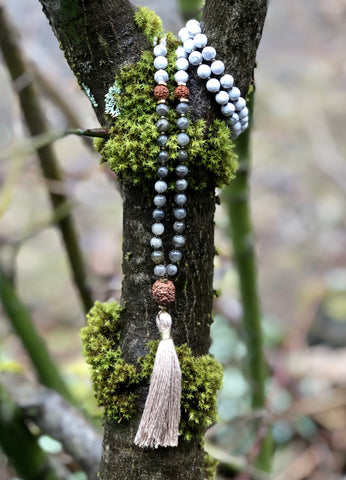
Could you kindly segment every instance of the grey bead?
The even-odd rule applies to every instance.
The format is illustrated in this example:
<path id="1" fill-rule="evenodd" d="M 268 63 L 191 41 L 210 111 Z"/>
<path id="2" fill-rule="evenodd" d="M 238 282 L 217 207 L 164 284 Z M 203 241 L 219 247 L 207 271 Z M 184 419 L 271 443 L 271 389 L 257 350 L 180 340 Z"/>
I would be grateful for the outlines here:
<path id="1" fill-rule="evenodd" d="M 185 165 L 178 165 L 176 168 L 176 172 L 179 177 L 183 177 L 187 175 L 188 171 L 188 167 Z"/>
<path id="2" fill-rule="evenodd" d="M 152 233 L 155 235 L 162 235 L 162 234 L 164 231 L 164 225 L 161 223 L 154 223 L 152 226 Z"/>
<path id="3" fill-rule="evenodd" d="M 176 208 L 174 211 L 174 215 L 177 220 L 181 220 L 185 218 L 186 216 L 186 209 L 184 208 Z"/>
<path id="4" fill-rule="evenodd" d="M 188 159 L 188 155 L 187 151 L 182 149 L 182 150 L 179 151 L 178 155 L 178 159 L 181 161 L 186 161 Z"/>
<path id="5" fill-rule="evenodd" d="M 177 266 L 172 264 L 168 264 L 166 268 L 167 275 L 172 276 L 176 275 L 177 271 Z"/>
<path id="6" fill-rule="evenodd" d="M 189 124 L 189 120 L 185 117 L 180 117 L 177 121 L 177 127 L 182 130 L 186 130 L 188 128 Z"/>
<path id="7" fill-rule="evenodd" d="M 165 119 L 161 119 L 163 118 L 159 119 L 157 123 L 156 124 L 157 130 L 160 132 L 167 132 L 169 128 L 169 122 Z"/>
<path id="8" fill-rule="evenodd" d="M 181 193 L 180 194 L 176 194 L 174 198 L 176 204 L 180 206 L 184 205 L 187 201 L 187 196 L 185 194 Z"/>
<path id="9" fill-rule="evenodd" d="M 188 185 L 187 181 L 184 179 L 178 179 L 176 182 L 176 188 L 178 191 L 182 191 L 186 190 L 186 189 Z"/>
<path id="10" fill-rule="evenodd" d="M 154 249 L 158 249 L 162 247 L 162 238 L 152 237 L 150 241 L 150 244 Z"/>
<path id="11" fill-rule="evenodd" d="M 157 140 L 158 145 L 161 146 L 165 146 L 168 140 L 168 137 L 165 135 L 159 135 L 159 136 Z"/>
<path id="12" fill-rule="evenodd" d="M 158 155 L 158 157 L 157 158 L 159 163 L 163 164 L 167 162 L 169 158 L 168 152 L 166 150 L 162 150 Z"/>
<path id="13" fill-rule="evenodd" d="M 182 254 L 179 250 L 175 249 L 174 249 L 169 252 L 169 259 L 173 262 L 178 262 L 180 261 L 182 257 Z"/>
<path id="14" fill-rule="evenodd" d="M 165 215 L 165 214 L 164 210 L 160 209 L 155 209 L 152 214 L 153 218 L 157 221 L 162 221 Z"/>
<path id="15" fill-rule="evenodd" d="M 151 255 L 151 259 L 156 263 L 159 263 L 163 261 L 164 259 L 164 255 L 162 251 L 158 250 L 154 250 Z"/>
<path id="16" fill-rule="evenodd" d="M 168 168 L 164 166 L 160 166 L 157 170 L 157 174 L 159 178 L 165 178 L 168 174 Z"/>
<path id="17" fill-rule="evenodd" d="M 180 235 L 175 235 L 172 240 L 173 242 L 173 244 L 176 248 L 180 248 L 184 246 L 186 241 L 184 236 Z"/>
<path id="18" fill-rule="evenodd" d="M 169 109 L 167 105 L 165 104 L 158 104 L 156 108 L 156 111 L 157 115 L 162 116 L 166 116 L 168 113 Z"/>
<path id="19" fill-rule="evenodd" d="M 162 264 L 158 265 L 157 264 L 154 268 L 154 275 L 158 277 L 163 277 L 166 273 L 166 267 Z"/>
<path id="20" fill-rule="evenodd" d="M 184 232 L 185 228 L 185 223 L 181 221 L 177 221 L 173 224 L 173 228 L 176 233 L 180 234 Z"/>
<path id="21" fill-rule="evenodd" d="M 181 102 L 177 105 L 176 110 L 180 115 L 186 115 L 188 113 L 189 109 L 189 105 L 185 102 Z"/>
<path id="22" fill-rule="evenodd" d="M 165 192 L 167 189 L 167 184 L 166 182 L 162 180 L 158 180 L 155 184 L 155 186 L 154 187 L 157 192 L 158 193 L 160 194 Z"/>
<path id="23" fill-rule="evenodd" d="M 190 140 L 189 136 L 185 133 L 179 133 L 177 136 L 177 142 L 179 146 L 184 146 L 188 145 L 188 144 Z"/>
<path id="24" fill-rule="evenodd" d="M 163 195 L 156 195 L 153 200 L 154 204 L 158 207 L 163 207 L 166 203 L 166 197 Z"/>

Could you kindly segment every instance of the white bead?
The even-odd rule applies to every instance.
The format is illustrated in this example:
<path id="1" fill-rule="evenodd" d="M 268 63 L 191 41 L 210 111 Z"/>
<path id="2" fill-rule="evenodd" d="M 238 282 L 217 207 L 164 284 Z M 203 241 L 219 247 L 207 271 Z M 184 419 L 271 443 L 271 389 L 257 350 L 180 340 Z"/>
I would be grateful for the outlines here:
<path id="1" fill-rule="evenodd" d="M 248 122 L 247 122 L 243 124 L 242 125 L 242 131 L 245 131 L 248 127 Z"/>
<path id="2" fill-rule="evenodd" d="M 166 57 L 162 56 L 157 56 L 154 60 L 154 65 L 157 70 L 161 69 L 165 69 L 167 67 L 168 63 L 168 61 Z"/>
<path id="3" fill-rule="evenodd" d="M 156 192 L 160 193 L 160 194 L 165 192 L 167 189 L 167 183 L 165 181 L 159 180 L 155 183 L 154 189 L 155 187 Z"/>
<path id="4" fill-rule="evenodd" d="M 219 60 L 215 60 L 211 65 L 211 68 L 212 72 L 216 75 L 220 75 L 224 72 L 225 68 L 225 66 L 223 62 Z"/>
<path id="5" fill-rule="evenodd" d="M 189 20 L 186 24 L 186 28 L 189 33 L 194 36 L 200 33 L 201 32 L 201 28 L 199 23 L 197 20 L 191 19 L 193 20 Z"/>
<path id="6" fill-rule="evenodd" d="M 241 92 L 240 91 L 237 87 L 233 87 L 228 93 L 229 93 L 229 96 L 230 100 L 234 102 L 237 101 L 240 96 Z"/>
<path id="7" fill-rule="evenodd" d="M 190 64 L 195 66 L 199 65 L 202 61 L 202 54 L 198 51 L 194 51 L 189 55 L 188 60 Z"/>
<path id="8" fill-rule="evenodd" d="M 167 50 L 166 46 L 161 43 L 157 45 L 156 45 L 153 51 L 153 52 L 156 57 L 159 56 L 166 56 L 167 54 Z"/>
<path id="9" fill-rule="evenodd" d="M 232 127 L 234 132 L 237 132 L 241 130 L 241 124 L 240 122 L 236 122 Z"/>
<path id="10" fill-rule="evenodd" d="M 233 104 L 229 102 L 221 107 L 221 111 L 224 116 L 229 117 L 233 115 L 235 111 L 235 108 Z"/>
<path id="11" fill-rule="evenodd" d="M 156 235 L 162 235 L 162 234 L 164 231 L 164 225 L 161 223 L 154 223 L 151 228 L 153 234 Z"/>
<path id="12" fill-rule="evenodd" d="M 197 75 L 202 79 L 207 79 L 209 78 L 211 74 L 211 70 L 209 66 L 205 64 L 201 64 L 198 68 L 197 71 Z"/>
<path id="13" fill-rule="evenodd" d="M 202 48 L 206 46 L 208 41 L 207 37 L 205 34 L 199 33 L 194 38 L 195 44 L 197 48 Z"/>
<path id="14" fill-rule="evenodd" d="M 209 61 L 213 60 L 216 56 L 216 51 L 213 47 L 209 46 L 206 46 L 202 51 L 202 55 L 205 60 Z"/>
<path id="15" fill-rule="evenodd" d="M 246 106 L 238 113 L 240 114 L 238 114 L 241 119 L 247 117 L 249 112 L 247 107 Z"/>
<path id="16" fill-rule="evenodd" d="M 168 78 L 168 74 L 165 70 L 161 69 L 159 70 L 157 70 L 154 75 L 154 78 L 157 83 L 162 82 L 167 82 L 169 77 Z"/>
<path id="17" fill-rule="evenodd" d="M 193 39 L 187 39 L 184 43 L 183 45 L 185 50 L 187 53 L 191 53 L 195 48 L 195 44 Z"/>
<path id="18" fill-rule="evenodd" d="M 206 82 L 206 87 L 209 92 L 216 93 L 220 88 L 220 83 L 216 78 L 212 78 Z"/>
<path id="19" fill-rule="evenodd" d="M 183 70 L 180 70 L 176 72 L 174 77 L 176 82 L 179 83 L 185 83 L 188 81 L 189 77 L 188 73 L 187 72 Z"/>
<path id="20" fill-rule="evenodd" d="M 179 46 L 176 50 L 176 55 L 178 58 L 182 57 L 186 58 L 187 57 L 187 53 L 184 48 L 183 46 Z"/>
<path id="21" fill-rule="evenodd" d="M 229 101 L 229 97 L 227 92 L 223 90 L 216 94 L 215 99 L 218 104 L 222 105 L 226 105 Z"/>
<path id="22" fill-rule="evenodd" d="M 150 244 L 154 249 L 158 249 L 162 247 L 162 240 L 159 238 L 153 237 L 152 239 L 151 237 Z"/>
<path id="23" fill-rule="evenodd" d="M 179 70 L 187 70 L 189 66 L 189 61 L 185 58 L 181 57 L 176 60 L 176 68 Z"/>
<path id="24" fill-rule="evenodd" d="M 248 120 L 248 116 L 245 117 L 240 119 L 240 122 L 242 126 L 245 124 L 247 124 L 249 119 Z"/>
<path id="25" fill-rule="evenodd" d="M 229 89 L 233 87 L 234 81 L 233 76 L 229 74 L 224 74 L 220 79 L 221 86 L 226 89 Z"/>
<path id="26" fill-rule="evenodd" d="M 228 119 L 228 123 L 229 123 L 233 125 L 238 122 L 239 122 L 239 116 L 235 113 Z"/>
<path id="27" fill-rule="evenodd" d="M 190 38 L 192 38 L 191 37 L 187 29 L 187 28 L 183 27 L 185 28 L 180 29 L 178 33 L 178 36 L 179 38 L 182 43 L 186 40 Z"/>
<path id="28" fill-rule="evenodd" d="M 239 97 L 237 102 L 235 103 L 235 107 L 237 111 L 238 111 L 242 110 L 246 105 L 246 102 L 244 98 L 243 97 Z"/>

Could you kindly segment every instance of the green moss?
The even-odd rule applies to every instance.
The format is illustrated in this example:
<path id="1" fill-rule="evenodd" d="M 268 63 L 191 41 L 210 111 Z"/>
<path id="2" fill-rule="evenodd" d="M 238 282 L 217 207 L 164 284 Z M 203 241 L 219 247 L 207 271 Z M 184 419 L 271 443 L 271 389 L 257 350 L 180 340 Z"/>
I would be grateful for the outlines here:
<path id="1" fill-rule="evenodd" d="M 207 453 L 205 453 L 204 458 L 204 475 L 205 479 L 210 480 L 212 480 L 216 478 L 217 468 L 219 462 L 217 460 Z"/>
<path id="2" fill-rule="evenodd" d="M 119 319 L 122 309 L 116 302 L 106 303 L 96 303 L 87 316 L 88 325 L 82 329 L 81 334 L 83 345 L 83 353 L 91 368 L 91 373 L 97 404 L 104 407 L 106 417 L 120 422 L 131 418 L 137 407 L 137 389 L 140 384 L 148 384 L 154 364 L 158 341 L 151 341 L 148 345 L 149 351 L 147 355 L 138 359 L 138 365 L 127 364 L 123 359 L 121 350 L 118 344 L 119 340 Z M 209 355 L 194 357 L 189 347 L 185 344 L 176 348 L 182 373 L 181 419 L 180 428 L 181 434 L 187 441 L 196 435 L 202 436 L 206 428 L 216 420 L 217 413 L 216 400 L 216 391 L 221 388 L 223 372 L 221 365 Z"/>
<path id="3" fill-rule="evenodd" d="M 151 10 L 146 7 L 138 7 L 135 12 L 135 21 L 137 25 L 143 32 L 146 36 L 151 44 L 154 42 L 155 37 L 160 37 L 162 34 L 162 22 L 160 18 Z"/>
<path id="4" fill-rule="evenodd" d="M 127 65 L 120 72 L 115 79 L 116 91 L 112 95 L 119 114 L 113 121 L 113 125 L 110 130 L 111 136 L 108 140 L 95 141 L 94 145 L 101 155 L 101 160 L 108 163 L 110 167 L 117 175 L 119 180 L 127 179 L 149 191 L 152 191 L 152 180 L 156 178 L 157 156 L 160 150 L 157 141 L 158 132 L 156 128 L 157 116 L 155 112 L 156 104 L 153 97 L 153 92 L 156 85 L 154 79 L 153 52 L 145 51 L 136 65 Z M 237 167 L 236 155 L 233 150 L 233 145 L 227 125 L 222 120 L 215 120 L 208 129 L 203 119 L 189 125 L 187 132 L 190 137 L 188 165 L 193 174 L 189 180 L 189 187 L 196 190 L 227 184 L 233 177 Z M 178 157 L 177 134 L 173 129 L 178 117 L 176 109 L 171 107 L 167 118 L 172 128 L 169 134 L 168 148 L 171 160 L 168 165 L 170 173 L 174 172 Z M 171 93 L 168 100 L 171 105 L 175 104 L 173 92 L 175 88 L 174 76 L 175 52 L 178 43 L 172 34 L 167 34 L 167 42 L 169 66 L 167 69 L 170 79 L 167 85 Z M 176 177 L 172 174 L 172 185 Z"/>

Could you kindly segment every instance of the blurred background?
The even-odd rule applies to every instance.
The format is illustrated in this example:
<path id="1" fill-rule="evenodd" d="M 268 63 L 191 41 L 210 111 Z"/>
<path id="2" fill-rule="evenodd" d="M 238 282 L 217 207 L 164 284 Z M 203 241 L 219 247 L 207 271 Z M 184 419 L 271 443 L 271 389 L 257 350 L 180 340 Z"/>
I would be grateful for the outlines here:
<path id="1" fill-rule="evenodd" d="M 346 190 L 345 135 L 346 86 L 345 34 L 346 0 L 271 0 L 257 59 L 255 113 L 252 139 L 253 167 L 251 178 L 251 201 L 256 240 L 266 353 L 272 376 L 268 384 L 268 407 L 276 450 L 274 466 L 276 480 L 325 479 L 346 479 L 346 239 L 345 194 Z M 92 415 L 98 411 L 92 398 L 87 366 L 82 358 L 79 331 L 86 321 L 69 273 L 69 268 L 58 232 L 51 225 L 51 212 L 45 184 L 35 155 L 19 153 L 28 138 L 15 90 L 20 90 L 28 79 L 22 78 L 12 85 L 4 62 L 0 66 L 0 182 L 6 189 L 6 201 L 0 219 L 0 260 L 5 269 L 14 271 L 20 297 L 29 308 L 35 323 L 70 387 Z M 76 223 L 94 297 L 102 301 L 120 297 L 121 277 L 122 207 L 114 176 L 100 162 L 89 141 L 75 136 L 68 136 L 54 143 Z M 220 424 L 211 430 L 208 439 L 219 456 L 226 455 L 225 462 L 231 462 L 233 454 L 251 458 L 258 420 L 249 414 L 248 384 L 241 365 L 247 353 L 241 337 L 241 308 L 226 209 L 217 207 L 216 228 L 215 288 L 222 294 L 215 302 L 215 321 L 212 327 L 213 344 L 210 351 L 225 365 L 224 387 L 219 396 Z M 20 35 L 19 39 L 51 129 L 61 131 L 67 127 L 96 128 L 98 123 L 87 98 L 77 85 L 37 0 L 4 0 L 4 4 Z M 30 363 L 18 337 L 13 332 L 0 306 L 0 369 L 12 368 L 15 363 L 31 373 Z M 179 4 L 159 1 L 140 2 L 154 9 L 163 19 L 165 28 L 177 32 L 183 23 Z M 5 456 L 0 454 L 0 479 L 15 479 L 15 473 L 8 467 Z M 220 478 L 236 478 L 226 471 L 220 473 Z"/>

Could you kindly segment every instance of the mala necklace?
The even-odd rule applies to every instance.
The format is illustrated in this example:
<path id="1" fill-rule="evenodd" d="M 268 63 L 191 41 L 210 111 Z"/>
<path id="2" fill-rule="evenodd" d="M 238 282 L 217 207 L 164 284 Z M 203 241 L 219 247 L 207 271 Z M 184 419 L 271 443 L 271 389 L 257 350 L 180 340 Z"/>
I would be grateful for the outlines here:
<path id="1" fill-rule="evenodd" d="M 177 264 L 182 258 L 181 248 L 185 245 L 186 240 L 184 236 L 187 198 L 185 192 L 189 184 L 185 178 L 188 173 L 188 169 L 185 163 L 189 156 L 187 149 L 190 139 L 186 131 L 189 125 L 188 115 L 189 109 L 189 90 L 186 85 L 189 78 L 187 71 L 190 66 L 197 66 L 197 76 L 206 81 L 206 89 L 215 95 L 215 101 L 221 105 L 221 112 L 224 117 L 234 139 L 248 127 L 248 111 L 245 100 L 240 95 L 240 90 L 236 87 L 232 76 L 224 73 L 225 67 L 222 61 L 216 59 L 216 50 L 207 44 L 207 36 L 201 32 L 200 22 L 191 19 L 179 32 L 179 37 L 182 43 L 176 50 L 177 57 L 175 79 L 177 86 L 173 94 L 178 101 L 176 110 L 179 115 L 176 125 L 179 132 L 177 138 L 179 163 L 176 168 L 175 194 L 174 199 L 176 206 L 174 210 L 175 221 L 173 225 L 174 235 L 172 240 L 173 248 L 168 255 L 169 263 L 165 261 L 161 236 L 166 228 L 162 222 L 165 216 L 164 207 L 166 203 L 165 193 L 168 187 L 165 179 L 168 174 L 167 163 L 169 159 L 167 148 L 169 124 L 167 117 L 169 110 L 167 103 L 169 92 L 167 87 L 168 75 L 166 69 L 168 64 L 166 43 L 164 38 L 154 48 L 154 66 L 156 70 L 154 78 L 157 85 L 154 90 L 154 97 L 157 102 L 156 112 L 158 119 L 156 125 L 158 133 L 157 141 L 160 149 L 157 159 L 158 165 L 155 189 L 152 232 L 154 236 L 149 240 L 153 251 L 151 257 L 155 264 L 154 275 L 157 279 L 153 285 L 152 291 L 153 299 L 158 305 L 159 311 L 156 317 L 156 323 L 161 335 L 151 378 L 149 391 L 134 443 L 141 447 L 177 446 L 179 433 L 181 386 L 181 372 L 173 341 L 170 334 L 172 319 L 166 309 L 175 299 L 175 285 L 168 277 L 174 278 L 178 270 Z"/>

